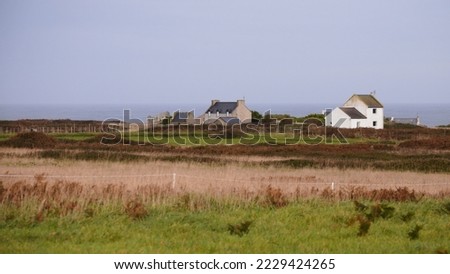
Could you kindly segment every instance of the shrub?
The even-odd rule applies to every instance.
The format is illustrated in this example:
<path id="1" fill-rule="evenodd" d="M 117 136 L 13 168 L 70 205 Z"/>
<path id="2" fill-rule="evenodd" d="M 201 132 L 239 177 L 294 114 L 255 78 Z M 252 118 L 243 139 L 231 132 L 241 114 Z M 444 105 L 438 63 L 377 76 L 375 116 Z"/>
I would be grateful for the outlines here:
<path id="1" fill-rule="evenodd" d="M 144 206 L 141 202 L 133 200 L 134 201 L 129 201 L 125 206 L 125 211 L 127 215 L 134 219 L 141 219 L 145 218 L 148 214 L 148 213 Z"/>
<path id="2" fill-rule="evenodd" d="M 355 200 L 353 202 L 354 204 L 355 210 L 359 212 L 364 212 L 368 207 L 362 203 L 359 202 Z"/>
<path id="3" fill-rule="evenodd" d="M 328 187 L 324 189 L 323 189 L 320 195 L 320 197 L 322 197 L 324 199 L 328 200 L 332 200 L 335 196 L 335 192 L 329 187 Z"/>
<path id="4" fill-rule="evenodd" d="M 403 222 L 408 222 L 412 220 L 414 218 L 415 214 L 414 212 L 410 211 L 406 213 L 401 215 L 400 218 Z"/>
<path id="5" fill-rule="evenodd" d="M 439 248 L 435 250 L 435 253 L 438 254 L 448 254 L 448 250 L 444 248 Z"/>
<path id="6" fill-rule="evenodd" d="M 381 204 L 380 207 L 381 207 L 381 211 L 380 216 L 384 219 L 388 219 L 393 217 L 395 210 L 395 208 L 386 204 Z"/>
<path id="7" fill-rule="evenodd" d="M 90 218 L 94 216 L 94 209 L 92 207 L 88 207 L 84 209 L 84 215 L 85 217 Z"/>
<path id="8" fill-rule="evenodd" d="M 38 222 L 42 222 L 44 218 L 45 211 L 48 211 L 49 207 L 50 207 L 49 204 L 45 198 L 41 203 L 35 216 L 35 221 Z"/>
<path id="9" fill-rule="evenodd" d="M 282 192 L 280 188 L 274 188 L 270 185 L 265 189 L 264 198 L 264 203 L 267 205 L 272 206 L 278 208 L 286 206 L 288 202 L 285 196 Z"/>
<path id="10" fill-rule="evenodd" d="M 38 153 L 39 157 L 44 158 L 56 159 L 60 159 L 64 158 L 65 154 L 63 150 L 45 150 Z"/>
<path id="11" fill-rule="evenodd" d="M 57 143 L 58 143 L 56 139 L 50 136 L 40 132 L 27 132 L 23 133 L 19 133 L 8 140 L 3 143 L 6 145 L 19 148 L 51 148 L 55 147 Z"/>
<path id="12" fill-rule="evenodd" d="M 415 240 L 419 238 L 419 234 L 420 230 L 424 227 L 420 225 L 418 225 L 416 224 L 413 228 L 409 230 L 408 235 L 409 239 L 411 240 Z"/>
<path id="13" fill-rule="evenodd" d="M 248 234 L 250 225 L 254 222 L 252 221 L 244 221 L 237 224 L 228 224 L 228 231 L 229 231 L 231 235 L 237 235 L 240 237 L 241 237 L 246 234 Z"/>
<path id="14" fill-rule="evenodd" d="M 414 190 L 410 190 L 406 187 L 399 187 L 395 189 L 388 189 L 384 188 L 380 189 L 368 190 L 363 187 L 352 187 L 344 193 L 339 194 L 342 196 L 349 196 L 350 199 L 368 199 L 374 201 L 393 201 L 402 202 L 409 201 L 418 202 L 423 198 L 424 194 L 422 193 L 417 194 Z"/>
<path id="15" fill-rule="evenodd" d="M 6 190 L 3 185 L 3 181 L 0 181 L 0 203 L 3 199 L 3 196 L 5 192 L 6 194 Z"/>
<path id="16" fill-rule="evenodd" d="M 359 221 L 359 227 L 358 231 L 357 236 L 365 236 L 368 232 L 370 228 L 371 224 L 371 222 L 366 216 L 362 215 L 358 215 L 357 218 L 358 223 Z"/>
<path id="17" fill-rule="evenodd" d="M 376 220 L 378 218 L 388 219 L 394 216 L 395 208 L 387 204 L 383 204 L 377 203 L 371 206 L 370 205 L 370 210 L 368 213 L 369 206 L 355 200 L 354 202 L 353 200 L 354 206 L 356 211 L 364 215 L 368 220 L 372 222 Z"/>
<path id="18" fill-rule="evenodd" d="M 450 215 L 450 202 L 445 202 L 447 203 L 442 204 L 438 210 L 439 213 L 447 215 Z"/>
<path id="19" fill-rule="evenodd" d="M 411 140 L 405 141 L 399 144 L 398 146 L 402 148 L 410 148 L 415 149 L 419 148 L 432 149 L 446 150 L 450 149 L 450 140 L 448 137 L 444 137 L 438 138 L 440 137 L 434 138 L 418 140 Z"/>

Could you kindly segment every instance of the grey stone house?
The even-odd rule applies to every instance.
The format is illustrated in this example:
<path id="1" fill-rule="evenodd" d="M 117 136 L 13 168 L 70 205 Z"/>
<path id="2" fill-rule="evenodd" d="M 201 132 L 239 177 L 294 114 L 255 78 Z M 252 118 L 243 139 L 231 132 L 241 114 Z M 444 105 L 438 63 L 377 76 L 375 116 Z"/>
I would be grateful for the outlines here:
<path id="1" fill-rule="evenodd" d="M 235 124 L 237 120 L 240 123 L 251 123 L 251 111 L 245 104 L 245 100 L 238 100 L 235 102 L 222 102 L 218 100 L 212 100 L 209 108 L 199 118 L 201 123 L 207 124 L 212 123 L 216 123 L 219 119 L 223 122 L 227 124 L 231 121 Z"/>
<path id="2" fill-rule="evenodd" d="M 186 125 L 199 124 L 199 119 L 195 119 L 194 111 L 193 110 L 189 112 L 185 112 L 175 111 L 172 119 L 171 124 L 176 125 Z"/>

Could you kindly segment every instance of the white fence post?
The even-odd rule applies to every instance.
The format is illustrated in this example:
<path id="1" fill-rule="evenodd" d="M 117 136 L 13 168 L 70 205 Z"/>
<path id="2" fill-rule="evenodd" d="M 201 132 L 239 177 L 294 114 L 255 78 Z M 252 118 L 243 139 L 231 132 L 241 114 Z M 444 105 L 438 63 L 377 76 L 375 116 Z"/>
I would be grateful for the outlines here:
<path id="1" fill-rule="evenodd" d="M 176 179 L 176 173 L 173 173 L 172 184 L 172 189 L 175 189 Z"/>
<path id="2" fill-rule="evenodd" d="M 334 191 L 335 189 L 335 184 L 333 181 L 331 185 L 331 190 Z"/>

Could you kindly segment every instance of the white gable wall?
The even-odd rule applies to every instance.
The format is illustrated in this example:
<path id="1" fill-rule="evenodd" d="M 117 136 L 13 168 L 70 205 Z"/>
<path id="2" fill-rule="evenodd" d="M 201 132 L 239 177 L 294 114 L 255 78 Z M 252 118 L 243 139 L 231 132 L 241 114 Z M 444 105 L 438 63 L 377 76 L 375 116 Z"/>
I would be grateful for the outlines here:
<path id="1" fill-rule="evenodd" d="M 326 127 L 327 126 L 337 127 L 342 128 L 351 128 L 352 125 L 350 117 L 339 108 L 334 108 L 325 118 Z"/>
<path id="2" fill-rule="evenodd" d="M 351 128 L 351 121 L 350 117 L 339 108 L 335 108 L 331 113 L 332 117 L 331 116 L 332 126 L 334 127 L 347 128 Z"/>
<path id="3" fill-rule="evenodd" d="M 371 127 L 372 124 L 369 119 L 352 119 L 344 112 L 338 107 L 339 108 L 336 108 L 330 113 L 325 117 L 325 121 L 327 127 L 328 126 L 343 128 L 362 128 Z M 377 109 L 378 112 L 381 109 Z"/>
<path id="4" fill-rule="evenodd" d="M 364 115 L 367 113 L 368 108 L 366 104 L 357 98 L 358 97 L 352 96 L 344 105 L 344 107 L 353 107 L 355 108 Z"/>
<path id="5" fill-rule="evenodd" d="M 362 128 L 367 127 L 367 120 L 365 119 L 351 119 L 351 128 Z"/>
<path id="6" fill-rule="evenodd" d="M 378 129 L 383 129 L 384 127 L 384 110 L 383 108 L 368 108 L 366 112 L 367 122 L 367 127 Z M 373 113 L 373 110 L 375 109 L 376 113 Z M 376 124 L 374 127 L 373 123 L 376 122 Z"/>
<path id="7" fill-rule="evenodd" d="M 376 108 L 376 113 L 372 113 L 374 108 L 370 108 L 362 101 L 356 96 L 352 96 L 344 105 L 346 107 L 354 107 L 364 115 L 368 118 L 365 122 L 364 120 L 364 126 L 362 125 L 363 123 L 361 123 L 361 127 L 370 127 L 368 128 L 383 129 L 384 127 L 384 109 L 382 108 Z M 374 127 L 373 122 L 377 122 L 375 126 Z"/>

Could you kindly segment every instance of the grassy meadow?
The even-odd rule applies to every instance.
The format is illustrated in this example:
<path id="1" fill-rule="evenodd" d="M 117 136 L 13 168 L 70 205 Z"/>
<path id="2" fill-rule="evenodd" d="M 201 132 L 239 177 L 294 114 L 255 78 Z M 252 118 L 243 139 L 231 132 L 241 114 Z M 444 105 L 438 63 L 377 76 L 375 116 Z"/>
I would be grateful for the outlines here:
<path id="1" fill-rule="evenodd" d="M 247 204 L 198 198 L 194 201 L 187 201 L 189 196 L 181 196 L 170 204 L 156 205 L 149 203 L 133 205 L 118 203 L 89 205 L 64 212 L 50 208 L 41 218 L 39 203 L 18 208 L 2 205 L 0 224 L 1 253 L 447 253 L 450 248 L 448 201 L 425 200 L 418 202 L 391 202 L 385 204 L 395 209 L 391 216 L 377 218 L 373 221 L 360 221 L 361 212 L 355 210 L 352 201 L 334 202 L 319 199 L 296 201 L 281 207 L 257 204 Z M 370 223 L 370 228 L 365 232 L 364 222 Z M 365 202 L 369 205 L 376 206 L 375 202 Z M 418 226 L 418 233 L 413 233 Z"/>
<path id="2" fill-rule="evenodd" d="M 393 131 L 367 135 L 350 135 L 350 144 L 288 145 L 234 145 L 200 146 L 169 145 L 157 146 L 132 142 L 128 145 L 99 145 L 100 136 L 93 134 L 34 134 L 0 137 L 0 249 L 0 253 L 447 253 L 450 248 L 450 162 L 449 137 L 441 132 L 426 134 L 422 132 L 397 132 Z"/>

